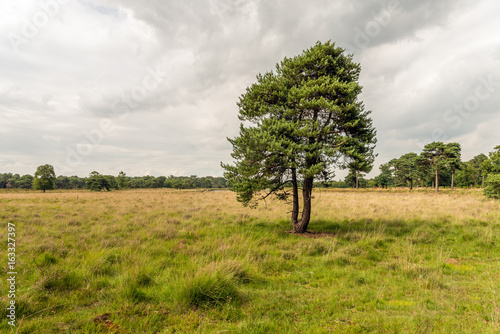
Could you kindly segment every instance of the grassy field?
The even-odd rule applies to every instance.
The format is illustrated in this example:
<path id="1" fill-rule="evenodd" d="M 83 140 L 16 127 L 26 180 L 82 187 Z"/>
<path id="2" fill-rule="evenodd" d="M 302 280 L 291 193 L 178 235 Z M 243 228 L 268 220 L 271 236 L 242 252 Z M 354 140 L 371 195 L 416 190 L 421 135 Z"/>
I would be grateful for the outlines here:
<path id="1" fill-rule="evenodd" d="M 16 225 L 17 307 L 17 328 L 7 325 L 7 256 L 3 256 L 1 288 L 2 319 L 0 333 L 359 333 L 500 333 L 500 201 L 488 200 L 478 191 L 445 191 L 435 194 L 431 191 L 314 191 L 312 220 L 309 229 L 320 233 L 304 236 L 289 234 L 289 205 L 271 200 L 254 210 L 242 207 L 230 191 L 129 190 L 105 193 L 77 192 L 0 192 L 0 219 L 4 235 L 4 255 L 6 251 L 8 221 Z"/>

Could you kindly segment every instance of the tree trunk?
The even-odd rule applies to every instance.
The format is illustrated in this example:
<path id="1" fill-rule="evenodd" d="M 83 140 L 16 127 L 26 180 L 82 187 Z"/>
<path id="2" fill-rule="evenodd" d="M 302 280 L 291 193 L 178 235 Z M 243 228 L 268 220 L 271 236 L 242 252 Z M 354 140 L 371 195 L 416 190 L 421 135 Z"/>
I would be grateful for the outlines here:
<path id="1" fill-rule="evenodd" d="M 484 174 L 482 177 L 482 184 L 481 188 L 484 188 Z"/>
<path id="2" fill-rule="evenodd" d="M 414 189 L 413 188 L 413 181 L 414 180 L 410 179 L 410 190 Z"/>
<path id="3" fill-rule="evenodd" d="M 435 184 L 435 192 L 438 192 L 439 188 L 439 180 L 438 169 L 436 168 Z"/>
<path id="4" fill-rule="evenodd" d="M 356 190 L 358 190 L 359 185 L 358 181 L 359 177 L 359 172 L 360 171 L 356 170 Z"/>
<path id="5" fill-rule="evenodd" d="M 453 170 L 452 175 L 451 186 L 451 190 L 455 189 L 454 188 L 454 176 L 455 172 Z"/>
<path id="6" fill-rule="evenodd" d="M 293 188 L 292 207 L 292 214 L 291 218 L 292 226 L 294 228 L 298 221 L 299 207 L 298 184 L 297 186 L 296 168 L 292 168 L 292 184 Z"/>
<path id="7" fill-rule="evenodd" d="M 293 229 L 294 233 L 306 233 L 308 225 L 310 220 L 312 204 L 311 202 L 311 198 L 313 183 L 313 178 L 305 178 L 303 186 L 303 209 L 302 214 L 301 221 L 294 225 Z"/>

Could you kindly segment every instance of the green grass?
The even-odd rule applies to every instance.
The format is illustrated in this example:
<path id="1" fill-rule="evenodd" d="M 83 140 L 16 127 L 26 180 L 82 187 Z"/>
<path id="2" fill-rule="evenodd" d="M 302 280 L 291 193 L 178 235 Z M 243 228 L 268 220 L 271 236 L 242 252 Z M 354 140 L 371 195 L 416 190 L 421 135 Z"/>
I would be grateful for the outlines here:
<path id="1" fill-rule="evenodd" d="M 7 221 L 16 224 L 17 286 L 17 324 L 24 317 L 21 326 L 12 329 L 7 323 L 6 313 L 8 285 L 2 278 L 0 333 L 287 333 L 500 333 L 500 202 L 484 198 L 480 191 L 443 191 L 438 194 L 428 191 L 315 191 L 310 230 L 323 233 L 302 236 L 289 233 L 288 206 L 272 200 L 254 210 L 241 207 L 232 192 L 173 191 L 163 190 L 132 190 L 106 193 L 74 192 L 0 192 L 0 219 L 7 238 Z M 7 256 L 3 257 L 2 277 L 6 276 Z"/>

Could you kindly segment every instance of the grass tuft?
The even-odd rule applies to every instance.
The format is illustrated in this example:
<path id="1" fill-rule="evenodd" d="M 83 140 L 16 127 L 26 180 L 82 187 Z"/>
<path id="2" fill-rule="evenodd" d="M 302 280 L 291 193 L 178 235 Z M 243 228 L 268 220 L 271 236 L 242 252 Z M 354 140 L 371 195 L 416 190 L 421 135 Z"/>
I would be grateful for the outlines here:
<path id="1" fill-rule="evenodd" d="M 240 270 L 239 266 L 231 264 L 214 265 L 210 265 L 196 273 L 193 278 L 187 279 L 180 290 L 179 296 L 179 300 L 182 304 L 194 307 L 198 307 L 207 308 L 219 306 L 229 302 L 236 304 L 240 303 L 243 299 L 242 294 L 239 290 L 237 284 L 249 280 L 244 271 Z"/>
<path id="2" fill-rule="evenodd" d="M 48 273 L 40 282 L 40 286 L 42 290 L 49 291 L 63 292 L 67 292 L 79 289 L 82 286 L 83 280 L 80 276 L 73 272 L 71 272 L 64 270 L 58 269 Z"/>

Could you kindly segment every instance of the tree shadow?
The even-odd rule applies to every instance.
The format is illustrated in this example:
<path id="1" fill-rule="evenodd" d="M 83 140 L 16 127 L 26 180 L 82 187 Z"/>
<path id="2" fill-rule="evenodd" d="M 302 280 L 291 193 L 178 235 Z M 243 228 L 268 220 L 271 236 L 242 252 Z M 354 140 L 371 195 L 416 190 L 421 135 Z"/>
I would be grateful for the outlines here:
<path id="1" fill-rule="evenodd" d="M 308 238 L 317 238 L 340 237 L 348 239 L 352 239 L 353 235 L 370 234 L 374 235 L 376 234 L 387 237 L 402 238 L 414 235 L 415 231 L 424 230 L 437 231 L 444 227 L 443 223 L 418 219 L 399 220 L 362 218 L 357 220 L 322 219 L 312 220 L 308 227 L 308 233 L 301 234 Z M 245 226 L 244 229 L 261 234 L 278 234 L 284 238 L 288 238 L 301 235 L 291 232 L 292 227 L 289 220 L 285 219 L 281 219 L 272 222 L 257 220 Z"/>
<path id="2" fill-rule="evenodd" d="M 320 219 L 318 220 L 312 220 L 308 228 L 309 233 L 305 237 L 333 237 L 331 236 L 345 237 L 354 234 L 378 234 L 390 237 L 395 237 L 399 238 L 413 235 L 415 231 L 425 227 L 436 230 L 443 226 L 439 223 L 422 220 L 411 219 L 411 220 L 368 219 L 350 220 L 330 220 Z"/>

